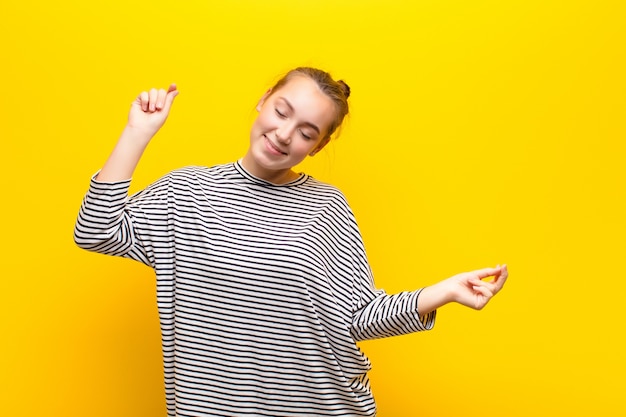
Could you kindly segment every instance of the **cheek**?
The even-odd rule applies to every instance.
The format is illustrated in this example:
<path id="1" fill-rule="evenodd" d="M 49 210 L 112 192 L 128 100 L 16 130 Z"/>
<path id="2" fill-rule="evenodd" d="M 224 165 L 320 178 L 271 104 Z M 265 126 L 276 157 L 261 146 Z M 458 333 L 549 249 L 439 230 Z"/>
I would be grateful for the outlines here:
<path id="1" fill-rule="evenodd" d="M 258 115 L 258 118 L 263 124 L 274 125 L 280 120 L 273 109 L 269 106 L 265 106 Z"/>
<path id="2" fill-rule="evenodd" d="M 305 156 L 311 153 L 316 147 L 320 141 L 308 141 L 302 140 L 298 142 L 296 146 L 297 148 L 296 150 L 299 155 L 304 156 Z"/>
<path id="3" fill-rule="evenodd" d="M 265 128 L 271 124 L 271 119 L 267 114 L 266 112 L 261 111 L 257 116 L 253 124 L 253 130 L 256 129 L 256 130 Z"/>

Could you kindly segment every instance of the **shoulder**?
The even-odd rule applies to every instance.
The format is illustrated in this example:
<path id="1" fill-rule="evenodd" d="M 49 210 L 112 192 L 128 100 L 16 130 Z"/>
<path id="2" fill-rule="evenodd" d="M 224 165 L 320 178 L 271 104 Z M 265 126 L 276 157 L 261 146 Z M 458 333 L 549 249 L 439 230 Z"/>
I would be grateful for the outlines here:
<path id="1" fill-rule="evenodd" d="M 334 196 L 342 198 L 345 198 L 341 190 L 336 186 L 332 184 L 324 182 L 315 178 L 311 176 L 307 176 L 307 178 L 303 185 L 311 192 L 319 193 L 330 196 Z"/>
<path id="2" fill-rule="evenodd" d="M 326 220 L 332 223 L 342 224 L 346 227 L 352 228 L 356 223 L 354 214 L 346 196 L 337 186 L 309 177 L 302 188 L 311 200 L 316 202 L 314 204 L 321 208 L 323 212 L 327 213 Z"/>
<path id="3" fill-rule="evenodd" d="M 328 201 L 333 201 L 344 206 L 349 207 L 347 199 L 343 192 L 336 186 L 319 180 L 313 177 L 309 176 L 306 181 L 304 185 L 308 192 L 315 195 Z"/>

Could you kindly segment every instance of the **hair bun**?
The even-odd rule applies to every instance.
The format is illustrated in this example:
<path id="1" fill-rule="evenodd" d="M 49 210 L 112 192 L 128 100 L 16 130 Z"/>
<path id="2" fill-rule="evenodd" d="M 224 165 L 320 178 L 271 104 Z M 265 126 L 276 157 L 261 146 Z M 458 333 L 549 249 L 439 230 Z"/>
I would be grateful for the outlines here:
<path id="1" fill-rule="evenodd" d="M 337 82 L 340 86 L 344 94 L 346 99 L 349 98 L 351 90 L 347 83 L 344 83 L 346 82 L 342 80 L 338 80 Z"/>

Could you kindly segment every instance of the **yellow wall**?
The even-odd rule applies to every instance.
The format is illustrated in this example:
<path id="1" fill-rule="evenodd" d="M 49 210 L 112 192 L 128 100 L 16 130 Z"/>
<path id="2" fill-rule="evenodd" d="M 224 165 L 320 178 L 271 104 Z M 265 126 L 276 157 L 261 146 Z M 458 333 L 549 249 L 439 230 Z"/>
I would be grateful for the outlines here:
<path id="1" fill-rule="evenodd" d="M 159 334 L 152 272 L 139 264 L 85 252 L 74 247 L 71 229 L 90 175 L 102 165 L 124 124 L 129 104 L 141 89 L 177 82 L 181 91 L 168 124 L 148 150 L 134 179 L 137 190 L 171 169 L 187 164 L 215 164 L 233 160 L 244 154 L 255 102 L 278 75 L 298 64 L 322 66 L 352 86 L 352 115 L 340 139 L 302 168 L 342 188 L 357 214 L 378 285 L 390 292 L 418 288 L 460 271 L 508 262 L 512 276 L 504 291 L 481 313 L 450 305 L 440 311 L 434 331 L 362 344 L 375 366 L 371 377 L 381 416 L 624 416 L 624 305 L 625 216 L 626 8 L 622 1 L 456 1 L 342 0 L 190 1 L 8 1 L 2 2 L 0 31 L 2 87 L 0 93 L 2 268 L 0 403 L 5 416 L 164 416 Z"/>

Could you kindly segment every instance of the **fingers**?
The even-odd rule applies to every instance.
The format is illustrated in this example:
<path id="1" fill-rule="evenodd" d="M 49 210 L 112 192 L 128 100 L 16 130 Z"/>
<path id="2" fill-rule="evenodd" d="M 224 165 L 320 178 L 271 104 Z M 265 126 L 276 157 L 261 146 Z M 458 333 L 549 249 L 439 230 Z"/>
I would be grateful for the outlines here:
<path id="1" fill-rule="evenodd" d="M 492 298 L 495 294 L 488 285 L 473 285 L 472 287 L 474 291 L 487 298 L 485 299 L 488 300 Z"/>
<path id="2" fill-rule="evenodd" d="M 486 289 L 491 293 L 493 293 L 496 288 L 496 286 L 493 281 L 490 282 L 477 279 L 471 279 L 468 281 L 474 290 L 477 290 L 478 288 L 482 289 Z"/>
<path id="3" fill-rule="evenodd" d="M 175 84 L 171 84 L 167 90 L 153 88 L 148 91 L 141 92 L 137 99 L 138 103 L 140 104 L 142 111 L 151 113 L 162 110 L 166 108 L 169 109 L 178 92 L 177 88 Z"/>
<path id="4" fill-rule="evenodd" d="M 167 91 L 164 102 L 163 110 L 169 111 L 170 108 L 174 100 L 174 99 L 179 93 L 175 84 L 171 84 Z"/>
<path id="5" fill-rule="evenodd" d="M 454 301 L 466 306 L 476 309 L 482 309 L 501 289 L 508 276 L 508 270 L 506 265 L 500 266 L 493 268 L 486 268 L 459 274 L 453 277 L 451 281 L 456 283 L 455 290 Z M 490 280 L 485 280 L 489 277 L 494 277 Z"/>
<path id="6" fill-rule="evenodd" d="M 495 280 L 506 280 L 506 277 L 508 277 L 508 270 L 506 265 L 501 266 L 499 265 L 494 268 L 486 268 L 478 270 L 472 271 L 472 274 L 476 275 L 478 279 L 482 279 L 493 276 L 495 277 Z"/>
<path id="7" fill-rule="evenodd" d="M 490 293 L 489 297 L 491 297 L 497 293 L 503 286 L 508 276 L 508 269 L 506 265 L 500 266 L 499 265 L 495 268 L 487 268 L 473 272 L 477 275 L 477 279 L 470 279 L 469 282 L 475 290 L 481 289 L 480 292 L 484 295 L 488 295 L 481 290 L 485 289 Z M 490 281 L 483 281 L 482 279 L 490 276 L 494 276 L 494 279 Z M 489 270 L 493 271 L 491 274 Z"/>
<path id="8" fill-rule="evenodd" d="M 506 265 L 504 265 L 501 269 L 501 270 L 500 274 L 495 277 L 493 281 L 493 282 L 495 286 L 495 291 L 498 292 L 504 285 L 508 277 L 508 269 Z"/>
<path id="9" fill-rule="evenodd" d="M 154 112 L 156 109 L 156 103 L 158 95 L 158 90 L 154 88 L 151 88 L 148 93 L 149 97 L 148 110 L 150 112 Z"/>
<path id="10" fill-rule="evenodd" d="M 137 99 L 143 111 L 146 112 L 148 111 L 149 101 L 149 94 L 145 91 L 141 93 L 140 94 Z"/>
<path id="11" fill-rule="evenodd" d="M 500 271 L 500 267 L 495 267 L 497 268 L 486 268 L 473 271 L 472 273 L 476 275 L 479 279 L 483 279 L 492 276 L 497 275 Z"/>

